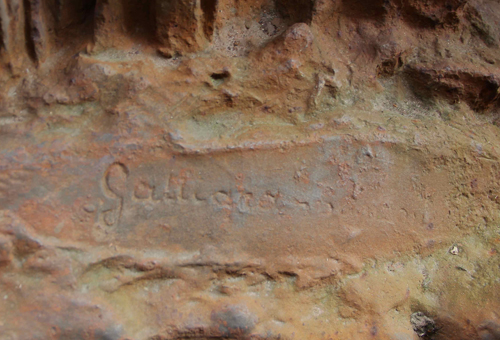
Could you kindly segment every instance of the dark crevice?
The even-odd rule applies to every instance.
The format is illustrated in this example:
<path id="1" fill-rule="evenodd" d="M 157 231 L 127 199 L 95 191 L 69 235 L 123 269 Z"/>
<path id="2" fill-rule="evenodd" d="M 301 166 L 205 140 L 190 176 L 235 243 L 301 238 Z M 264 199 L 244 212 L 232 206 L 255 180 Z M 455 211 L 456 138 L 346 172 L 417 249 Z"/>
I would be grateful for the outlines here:
<path id="1" fill-rule="evenodd" d="M 94 38 L 95 34 L 95 16 L 97 4 L 97 0 L 91 0 L 87 2 L 86 2 L 83 8 L 84 13 L 85 13 L 83 22 L 88 31 L 88 34 L 91 40 Z"/>
<path id="2" fill-rule="evenodd" d="M 458 71 L 452 72 L 440 71 L 413 66 L 407 66 L 405 70 L 406 77 L 409 81 L 412 89 L 417 95 L 428 98 L 436 98 L 440 97 L 446 99 L 451 105 L 462 101 L 469 105 L 475 112 L 485 112 L 500 105 L 500 98 L 499 94 L 500 85 L 500 81 L 493 77 L 467 72 Z"/>
<path id="3" fill-rule="evenodd" d="M 45 13 L 44 14 L 51 19 L 50 21 L 54 23 L 54 27 L 58 27 L 62 24 L 63 18 L 64 9 L 64 5 L 61 0 L 51 0 L 53 1 L 46 0 L 41 7 L 43 8 Z M 73 0 L 73 2 L 78 2 L 75 0 Z"/>
<path id="4" fill-rule="evenodd" d="M 203 12 L 203 26 L 205 37 L 211 42 L 214 31 L 215 20 L 218 0 L 201 0 L 201 8 Z"/>
<path id="5" fill-rule="evenodd" d="M 63 6 L 64 0 L 55 0 L 55 5 L 53 10 L 54 12 L 54 17 L 55 17 L 58 24 L 63 20 Z M 77 2 L 79 1 L 73 0 L 73 2 Z"/>
<path id="6" fill-rule="evenodd" d="M 30 0 L 23 0 L 24 11 L 25 17 L 25 40 L 27 53 L 29 57 L 33 62 L 37 61 L 36 49 L 32 34 L 33 30 L 33 25 L 31 11 L 31 5 Z"/>
<path id="7" fill-rule="evenodd" d="M 97 1 L 95 0 L 87 0 L 89 1 L 85 1 L 81 4 L 80 8 L 82 15 L 79 24 L 83 24 L 83 25 L 92 27 L 93 26 L 95 11 L 97 3 Z"/>
<path id="8" fill-rule="evenodd" d="M 342 3 L 342 12 L 347 16 L 352 18 L 368 20 L 375 21 L 383 21 L 385 17 L 388 13 L 389 2 L 385 0 L 344 0 Z"/>
<path id="9" fill-rule="evenodd" d="M 410 9 L 402 11 L 404 12 L 403 16 L 406 22 L 413 26 L 413 27 L 420 28 L 425 28 L 434 29 L 438 26 L 439 22 L 435 19 L 421 14 L 411 9 Z"/>
<path id="10" fill-rule="evenodd" d="M 416 28 L 423 28 L 434 29 L 438 27 L 447 26 L 455 27 L 461 22 L 457 13 L 460 9 L 465 4 L 465 0 L 438 0 L 430 2 L 426 1 L 419 2 L 403 1 L 400 0 L 396 2 L 401 10 L 402 16 L 405 21 Z"/>
<path id="11" fill-rule="evenodd" d="M 289 22 L 290 25 L 297 23 L 304 23 L 311 24 L 314 10 L 314 5 L 315 1 L 311 0 L 275 0 L 276 8 L 282 18 Z"/>
<path id="12" fill-rule="evenodd" d="M 131 37 L 150 43 L 155 43 L 156 25 L 155 4 L 155 1 L 133 0 L 123 0 L 124 16 L 124 25 L 127 32 Z"/>
<path id="13" fill-rule="evenodd" d="M 60 44 L 63 45 L 77 41 L 87 41 L 92 39 L 94 32 L 94 20 L 96 4 L 96 0 L 65 0 L 60 3 L 56 18 L 56 35 Z"/>
<path id="14" fill-rule="evenodd" d="M 4 26 L 3 17 L 4 16 L 0 15 L 0 54 L 2 50 L 6 50 L 6 42 L 4 36 L 4 32 L 3 28 Z"/>
<path id="15" fill-rule="evenodd" d="M 396 74 L 396 73 L 403 65 L 403 61 L 401 56 L 399 55 L 389 59 L 383 60 L 377 67 L 376 73 L 378 78 L 385 78 L 390 77 Z"/>
<path id="16" fill-rule="evenodd" d="M 230 72 L 226 70 L 224 70 L 221 72 L 212 73 L 210 76 L 211 79 L 213 84 L 216 86 L 218 86 L 230 79 Z"/>
<path id="17" fill-rule="evenodd" d="M 213 73 L 211 74 L 211 78 L 214 80 L 224 80 L 229 78 L 230 77 L 230 73 L 227 71 L 222 71 L 224 72 L 217 73 Z"/>

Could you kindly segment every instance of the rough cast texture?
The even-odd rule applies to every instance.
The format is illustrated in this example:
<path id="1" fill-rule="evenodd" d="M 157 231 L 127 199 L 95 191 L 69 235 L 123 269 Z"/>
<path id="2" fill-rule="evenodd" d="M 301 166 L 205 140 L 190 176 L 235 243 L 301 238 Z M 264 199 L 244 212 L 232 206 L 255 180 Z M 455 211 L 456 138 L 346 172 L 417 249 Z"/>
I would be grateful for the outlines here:
<path id="1" fill-rule="evenodd" d="M 196 339 L 500 339 L 500 140 L 499 136 L 500 100 L 500 1 L 491 0 L 0 0 L 0 339 L 164 340 Z"/>

